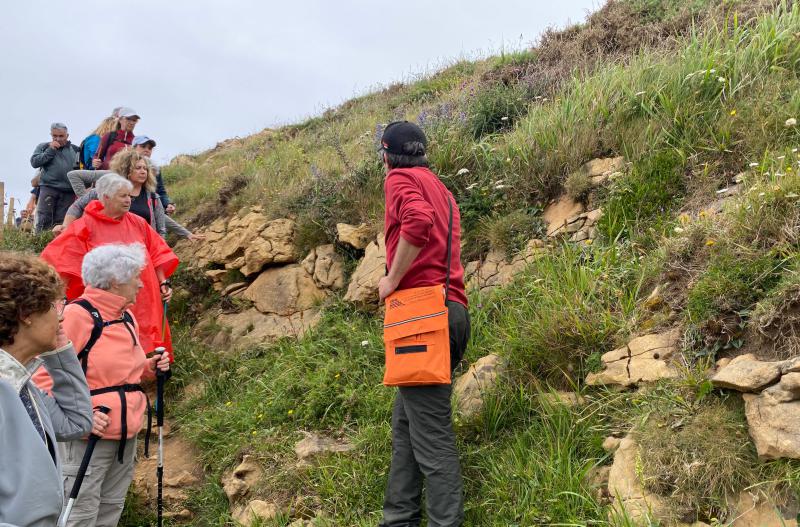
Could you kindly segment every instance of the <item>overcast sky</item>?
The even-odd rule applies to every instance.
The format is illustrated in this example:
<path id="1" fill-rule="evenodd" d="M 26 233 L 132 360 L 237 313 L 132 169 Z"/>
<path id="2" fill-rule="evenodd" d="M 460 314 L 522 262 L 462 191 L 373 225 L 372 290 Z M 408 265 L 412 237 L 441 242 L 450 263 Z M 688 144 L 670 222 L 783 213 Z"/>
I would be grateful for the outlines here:
<path id="1" fill-rule="evenodd" d="M 601 0 L 441 0 L 388 2 L 300 0 L 276 2 L 249 0 L 140 0 L 136 2 L 27 0 L 4 3 L 0 24 L 0 179 L 6 183 L 6 196 L 27 200 L 33 170 L 28 162 L 36 144 L 49 140 L 49 123 L 59 120 L 69 125 L 71 140 L 77 144 L 116 106 L 132 106 L 142 117 L 134 133 L 150 136 L 159 142 L 153 158 L 162 163 L 181 153 L 198 153 L 230 137 L 247 135 L 268 127 L 296 122 L 377 87 L 439 69 L 455 60 L 523 47 L 536 40 L 547 27 L 583 21 L 588 13 L 601 5 Z"/>

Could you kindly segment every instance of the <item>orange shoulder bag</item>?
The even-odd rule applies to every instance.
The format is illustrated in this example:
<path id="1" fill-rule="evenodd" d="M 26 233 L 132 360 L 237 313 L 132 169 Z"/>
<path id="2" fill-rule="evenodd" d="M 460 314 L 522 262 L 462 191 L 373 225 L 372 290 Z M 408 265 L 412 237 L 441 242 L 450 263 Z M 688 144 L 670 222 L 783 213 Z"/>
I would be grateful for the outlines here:
<path id="1" fill-rule="evenodd" d="M 385 362 L 385 372 L 383 384 L 387 386 L 413 386 L 447 384 L 451 384 L 449 325 L 446 299 L 449 291 L 452 230 L 453 220 L 452 202 L 448 195 L 449 213 L 447 252 L 447 271 L 445 284 L 407 289 L 396 291 L 385 299 L 386 309 L 384 324 Z"/>

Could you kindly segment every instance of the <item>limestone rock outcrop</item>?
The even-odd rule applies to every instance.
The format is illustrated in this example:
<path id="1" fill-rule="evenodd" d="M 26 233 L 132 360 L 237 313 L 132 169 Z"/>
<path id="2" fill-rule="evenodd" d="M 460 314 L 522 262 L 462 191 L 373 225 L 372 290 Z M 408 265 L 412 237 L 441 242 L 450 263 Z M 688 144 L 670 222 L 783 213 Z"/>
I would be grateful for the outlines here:
<path id="1" fill-rule="evenodd" d="M 330 453 L 340 453 L 352 451 L 354 446 L 349 442 L 323 436 L 313 433 L 306 433 L 306 437 L 295 445 L 294 450 L 299 460 L 306 461 L 311 459 L 319 455 Z"/>
<path id="2" fill-rule="evenodd" d="M 260 500 L 253 500 L 245 506 L 239 506 L 232 509 L 232 516 L 238 523 L 245 527 L 250 527 L 254 525 L 260 525 L 265 521 L 274 520 L 281 512 L 277 505 Z"/>
<path id="3" fill-rule="evenodd" d="M 678 349 L 681 336 L 680 328 L 675 328 L 666 332 L 657 334 L 651 334 L 635 338 L 625 346 L 606 353 L 601 358 L 603 365 L 603 370 L 597 373 L 590 373 L 585 380 L 588 385 L 615 385 L 625 387 L 633 386 L 641 382 L 653 382 L 661 379 L 677 377 L 678 373 L 671 363 L 671 359 Z"/>
<path id="4" fill-rule="evenodd" d="M 344 288 L 345 282 L 344 259 L 337 253 L 333 244 L 328 244 L 313 249 L 301 264 L 306 271 L 313 279 L 316 284 L 319 288 L 334 290 L 338 290 Z"/>
<path id="5" fill-rule="evenodd" d="M 184 506 L 188 498 L 188 491 L 200 484 L 203 472 L 194 448 L 180 437 L 169 432 L 169 427 L 165 425 L 164 456 L 170 461 L 164 465 L 163 494 L 165 511 L 174 517 L 184 516 Z M 149 506 L 155 507 L 157 500 L 157 480 L 156 473 L 157 457 L 153 449 L 149 458 L 141 457 L 136 463 L 132 485 L 136 492 L 145 502 Z"/>
<path id="6" fill-rule="evenodd" d="M 231 472 L 222 478 L 223 489 L 231 505 L 233 505 L 249 495 L 253 487 L 258 484 L 263 474 L 263 470 L 261 466 L 255 458 L 249 455 L 245 455 L 239 465 Z"/>
<path id="7" fill-rule="evenodd" d="M 760 495 L 754 495 L 749 492 L 742 492 L 739 496 L 732 519 L 731 527 L 797 527 L 797 520 L 798 508 L 795 499 L 784 503 L 777 504 Z"/>
<path id="8" fill-rule="evenodd" d="M 298 255 L 295 244 L 296 226 L 294 220 L 284 219 L 269 220 L 263 214 L 260 207 L 253 207 L 247 212 L 228 219 L 220 218 L 204 229 L 198 231 L 206 236 L 205 240 L 197 242 L 180 241 L 174 249 L 181 260 L 189 263 L 193 267 L 203 268 L 211 264 L 222 266 L 229 270 L 238 269 L 247 277 L 256 274 L 269 264 L 292 263 L 297 261 Z"/>
<path id="9" fill-rule="evenodd" d="M 339 242 L 360 250 L 366 248 L 375 238 L 375 230 L 368 225 L 363 223 L 357 226 L 339 222 L 336 226 L 337 234 L 337 238 Z"/>
<path id="10" fill-rule="evenodd" d="M 716 387 L 736 390 L 743 393 L 749 433 L 755 445 L 759 458 L 766 460 L 785 458 L 800 459 L 800 372 L 797 371 L 800 358 L 774 362 L 758 360 L 753 354 L 746 354 L 729 361 L 720 361 L 718 371 L 710 378 Z"/>
<path id="11" fill-rule="evenodd" d="M 558 201 L 554 201 L 545 208 L 543 218 L 547 226 L 547 236 L 551 238 L 565 236 L 572 242 L 584 242 L 596 238 L 596 224 L 602 215 L 602 209 L 597 209 L 586 211 L 582 203 L 574 200 L 568 196 L 564 195 Z"/>
<path id="12" fill-rule="evenodd" d="M 386 248 L 383 234 L 379 234 L 377 240 L 371 242 L 366 248 L 364 257 L 361 261 L 353 274 L 345 296 L 345 300 L 362 306 L 371 305 L 376 305 L 378 301 L 378 281 L 385 275 L 386 257 Z"/>
<path id="13" fill-rule="evenodd" d="M 454 390 L 458 410 L 462 416 L 469 419 L 480 413 L 483 407 L 483 398 L 485 393 L 494 388 L 499 378 L 505 370 L 505 364 L 499 355 L 491 354 L 478 360 L 461 376 L 455 381 Z"/>
<path id="14" fill-rule="evenodd" d="M 231 346 L 236 348 L 265 343 L 273 342 L 283 337 L 292 337 L 299 338 L 318 323 L 321 315 L 318 309 L 312 308 L 285 316 L 274 314 L 264 314 L 253 307 L 240 313 L 220 314 L 215 320 L 223 329 L 214 336 L 208 343 L 216 348 L 221 349 Z"/>
<path id="15" fill-rule="evenodd" d="M 571 219 L 576 217 L 585 211 L 584 205 L 565 195 L 558 200 L 551 203 L 544 209 L 543 218 L 547 226 L 546 234 L 549 238 L 566 232 L 566 228 L 569 224 Z"/>
<path id="16" fill-rule="evenodd" d="M 620 442 L 615 452 L 613 464 L 609 473 L 608 482 L 608 492 L 613 498 L 613 507 L 621 514 L 620 506 L 635 525 L 648 525 L 647 519 L 652 518 L 665 519 L 669 517 L 668 509 L 663 499 L 647 491 L 643 486 L 637 473 L 638 458 L 640 454 L 636 441 L 630 436 L 626 436 Z"/>
<path id="17" fill-rule="evenodd" d="M 326 297 L 326 292 L 317 285 L 312 277 L 302 265 L 288 265 L 283 267 L 270 268 L 261 273 L 255 281 L 245 290 L 243 297 L 253 302 L 256 309 L 262 313 L 289 316 L 309 309 L 313 307 Z"/>
<path id="18" fill-rule="evenodd" d="M 781 375 L 781 362 L 766 362 L 757 360 L 753 354 L 746 354 L 735 358 L 713 376 L 711 380 L 716 387 L 736 390 L 742 392 L 756 392 L 780 379 Z"/>
<path id="19" fill-rule="evenodd" d="M 580 169 L 590 180 L 593 187 L 601 186 L 609 180 L 614 178 L 622 173 L 625 168 L 625 159 L 621 156 L 610 158 L 602 158 L 594 159 L 584 164 Z"/>
<path id="20" fill-rule="evenodd" d="M 509 260 L 502 252 L 494 250 L 489 253 L 483 261 L 470 262 L 465 267 L 465 281 L 468 289 L 477 289 L 484 291 L 506 285 L 512 281 L 517 273 L 522 272 L 526 266 L 548 251 L 543 240 L 531 239 L 522 251 Z"/>

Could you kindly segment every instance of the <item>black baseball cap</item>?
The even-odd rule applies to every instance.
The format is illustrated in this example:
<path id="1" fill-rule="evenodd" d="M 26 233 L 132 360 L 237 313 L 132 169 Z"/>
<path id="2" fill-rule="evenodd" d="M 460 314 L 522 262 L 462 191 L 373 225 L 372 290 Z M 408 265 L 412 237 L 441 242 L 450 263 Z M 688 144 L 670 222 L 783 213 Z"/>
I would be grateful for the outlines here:
<path id="1" fill-rule="evenodd" d="M 406 155 L 407 153 L 403 151 L 403 144 L 410 142 L 418 142 L 427 147 L 427 139 L 422 129 L 417 125 L 407 121 L 396 121 L 387 125 L 383 133 L 381 140 L 382 149 L 392 154 L 399 155 Z"/>

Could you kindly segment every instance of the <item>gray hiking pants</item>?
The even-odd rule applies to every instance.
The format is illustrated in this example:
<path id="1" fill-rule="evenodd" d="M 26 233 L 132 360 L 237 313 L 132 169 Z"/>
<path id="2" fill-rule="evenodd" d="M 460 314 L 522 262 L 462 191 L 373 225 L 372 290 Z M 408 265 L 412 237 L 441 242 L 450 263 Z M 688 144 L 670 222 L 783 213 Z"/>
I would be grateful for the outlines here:
<path id="1" fill-rule="evenodd" d="M 52 229 L 53 226 L 63 223 L 67 210 L 75 200 L 75 194 L 71 191 L 66 191 L 47 186 L 41 186 L 36 211 L 36 232 L 40 232 Z"/>
<path id="2" fill-rule="evenodd" d="M 384 502 L 382 527 L 419 527 L 422 518 L 421 501 L 424 478 L 426 490 L 426 509 L 429 527 L 460 527 L 463 522 L 462 478 L 451 418 L 451 385 L 400 387 L 395 399 L 392 420 L 392 454 L 391 467 Z M 468 312 L 463 305 L 448 301 L 451 357 L 451 372 L 462 358 L 470 335 L 470 322 Z"/>
<path id="3" fill-rule="evenodd" d="M 119 441 L 102 439 L 97 442 L 79 493 L 70 517 L 67 527 L 116 527 L 123 511 L 128 488 L 133 479 L 137 437 L 127 440 L 122 464 L 117 459 Z M 58 444 L 63 461 L 64 493 L 67 498 L 71 490 L 87 445 L 87 440 L 77 440 Z"/>

